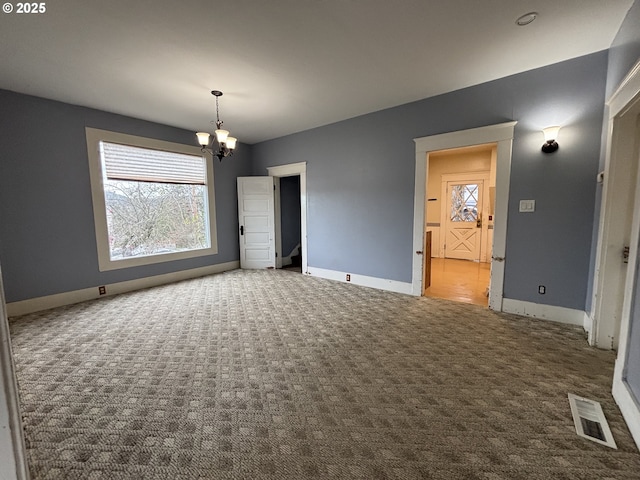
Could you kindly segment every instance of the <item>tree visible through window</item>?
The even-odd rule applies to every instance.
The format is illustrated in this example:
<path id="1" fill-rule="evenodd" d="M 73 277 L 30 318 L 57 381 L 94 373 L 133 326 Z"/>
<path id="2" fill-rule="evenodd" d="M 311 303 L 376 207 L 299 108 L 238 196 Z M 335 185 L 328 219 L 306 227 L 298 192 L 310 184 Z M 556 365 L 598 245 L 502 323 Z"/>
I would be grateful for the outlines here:
<path id="1" fill-rule="evenodd" d="M 459 185 L 453 185 L 451 192 L 451 207 L 450 218 L 452 222 L 476 222 L 478 218 L 478 211 L 477 206 L 479 189 L 477 184 L 463 184 Z"/>
<path id="2" fill-rule="evenodd" d="M 132 257 L 163 254 L 209 248 L 210 244 L 208 223 L 206 177 L 204 158 L 190 155 L 105 142 L 100 142 L 100 150 L 103 167 L 103 181 L 110 259 L 117 260 Z"/>

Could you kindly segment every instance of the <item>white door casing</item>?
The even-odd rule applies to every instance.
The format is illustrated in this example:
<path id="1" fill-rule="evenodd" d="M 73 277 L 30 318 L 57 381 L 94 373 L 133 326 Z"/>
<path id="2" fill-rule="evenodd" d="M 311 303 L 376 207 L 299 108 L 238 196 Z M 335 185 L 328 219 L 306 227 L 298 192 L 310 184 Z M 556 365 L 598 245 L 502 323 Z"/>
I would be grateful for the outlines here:
<path id="1" fill-rule="evenodd" d="M 607 102 L 608 112 L 607 146 L 595 265 L 591 311 L 584 328 L 589 331 L 589 341 L 591 345 L 606 349 L 618 348 L 622 315 L 623 294 L 626 280 L 627 266 L 621 261 L 623 247 L 630 246 L 631 228 L 631 219 L 633 215 L 635 184 L 638 168 L 637 156 L 638 152 L 638 118 L 640 87 L 640 62 L 638 62 Z"/>
<path id="2" fill-rule="evenodd" d="M 279 181 L 279 178 L 289 176 L 300 176 L 300 197 L 301 219 L 301 246 L 300 250 L 302 267 L 302 274 L 309 274 L 308 270 L 307 253 L 307 202 L 306 179 L 306 161 L 296 163 L 267 167 L 267 170 L 270 176 L 274 177 L 275 181 Z M 277 268 L 281 268 L 282 249 L 281 246 L 281 228 L 280 230 L 281 215 L 279 197 L 279 188 L 276 188 L 275 193 L 276 197 L 275 208 L 276 230 L 276 236 Z"/>
<path id="3" fill-rule="evenodd" d="M 240 263 L 241 269 L 256 269 L 275 268 L 275 232 L 274 209 L 274 182 L 273 177 L 268 176 L 264 177 L 237 177 L 238 191 L 238 202 Z"/>
<path id="4" fill-rule="evenodd" d="M 592 345 L 609 349 L 618 343 L 618 352 L 614 371 L 612 392 L 636 444 L 640 449 L 640 406 L 626 380 L 627 357 L 631 348 L 639 348 L 638 345 L 630 345 L 631 316 L 634 309 L 634 287 L 639 280 L 637 267 L 640 257 L 640 176 L 637 171 L 640 160 L 640 60 L 630 71 L 607 103 L 608 109 L 607 149 L 605 161 L 604 182 L 599 227 L 590 324 L 584 326 L 589 328 L 589 340 Z M 621 266 L 622 249 L 626 234 L 629 242 L 629 264 Z"/>
<path id="5" fill-rule="evenodd" d="M 411 294 L 421 296 L 422 288 L 423 259 L 421 253 L 423 248 L 427 175 L 427 156 L 429 152 L 475 145 L 496 144 L 496 188 L 494 228 L 491 268 L 491 283 L 489 293 L 489 308 L 502 312 L 504 279 L 504 272 L 509 186 L 513 132 L 517 122 L 513 121 L 489 126 L 435 135 L 414 139 L 416 146 L 416 153 L 413 241 L 412 282 Z"/>

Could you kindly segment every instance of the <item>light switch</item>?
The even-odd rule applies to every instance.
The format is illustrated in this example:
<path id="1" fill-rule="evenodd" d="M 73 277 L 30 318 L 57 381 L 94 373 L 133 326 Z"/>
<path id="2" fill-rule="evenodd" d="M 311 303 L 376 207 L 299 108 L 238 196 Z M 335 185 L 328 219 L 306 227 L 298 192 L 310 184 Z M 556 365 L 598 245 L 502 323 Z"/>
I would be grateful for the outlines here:
<path id="1" fill-rule="evenodd" d="M 520 200 L 519 208 L 519 212 L 534 212 L 535 210 L 535 200 Z"/>

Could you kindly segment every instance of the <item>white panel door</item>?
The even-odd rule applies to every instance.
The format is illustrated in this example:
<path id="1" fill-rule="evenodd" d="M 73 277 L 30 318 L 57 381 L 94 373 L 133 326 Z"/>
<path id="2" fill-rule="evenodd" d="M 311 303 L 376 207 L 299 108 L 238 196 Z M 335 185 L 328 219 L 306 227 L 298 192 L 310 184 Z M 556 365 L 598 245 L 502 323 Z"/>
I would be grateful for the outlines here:
<path id="1" fill-rule="evenodd" d="M 240 257 L 240 265 L 242 269 L 254 269 L 275 268 L 275 233 L 274 210 L 274 177 L 237 177 L 238 193 L 238 208 L 240 233 L 239 237 Z"/>
<path id="2" fill-rule="evenodd" d="M 480 178 L 475 180 L 449 181 L 446 186 L 446 196 L 445 237 L 445 258 L 462 259 L 479 261 L 482 236 L 482 214 L 484 181 Z"/>

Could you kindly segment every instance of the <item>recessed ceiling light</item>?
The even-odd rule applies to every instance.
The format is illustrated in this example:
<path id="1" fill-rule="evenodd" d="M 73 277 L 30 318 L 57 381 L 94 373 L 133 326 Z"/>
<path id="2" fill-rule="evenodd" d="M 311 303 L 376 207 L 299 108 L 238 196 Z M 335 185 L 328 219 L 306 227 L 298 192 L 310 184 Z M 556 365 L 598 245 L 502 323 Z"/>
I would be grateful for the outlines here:
<path id="1" fill-rule="evenodd" d="M 519 26 L 524 26 L 528 25 L 534 21 L 537 18 L 538 14 L 537 12 L 530 12 L 521 16 L 517 19 L 515 23 Z"/>

